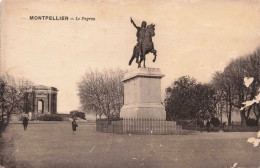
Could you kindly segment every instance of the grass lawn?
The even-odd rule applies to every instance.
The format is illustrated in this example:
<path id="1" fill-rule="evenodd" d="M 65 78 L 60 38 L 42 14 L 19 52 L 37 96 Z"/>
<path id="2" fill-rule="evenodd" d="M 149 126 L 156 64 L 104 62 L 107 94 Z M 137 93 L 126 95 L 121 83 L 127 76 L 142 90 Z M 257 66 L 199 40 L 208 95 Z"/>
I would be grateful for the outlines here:
<path id="1" fill-rule="evenodd" d="M 6 134 L 14 137 L 14 150 L 16 167 L 19 168 L 23 167 L 28 168 L 32 167 L 37 168 L 117 168 L 137 168 L 141 167 L 152 168 L 204 168 L 217 168 L 232 167 L 236 162 L 238 167 L 260 167 L 260 147 L 253 147 L 253 144 L 247 142 L 248 137 L 256 137 L 257 132 L 229 133 L 201 133 L 190 135 L 128 135 L 104 133 L 96 132 L 94 125 L 79 125 L 76 135 L 72 135 L 71 124 L 68 122 L 60 122 L 62 123 L 49 124 L 45 123 L 39 124 L 29 124 L 28 131 L 23 131 L 22 124 L 9 124 Z"/>

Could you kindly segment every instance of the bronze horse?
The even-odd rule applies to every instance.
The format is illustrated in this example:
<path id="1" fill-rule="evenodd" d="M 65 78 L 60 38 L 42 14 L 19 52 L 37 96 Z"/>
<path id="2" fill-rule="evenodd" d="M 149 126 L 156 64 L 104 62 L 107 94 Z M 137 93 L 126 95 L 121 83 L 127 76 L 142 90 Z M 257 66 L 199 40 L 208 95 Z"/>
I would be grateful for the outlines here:
<path id="1" fill-rule="evenodd" d="M 154 57 L 153 62 L 157 61 L 156 60 L 157 52 L 154 48 L 154 43 L 153 45 L 152 37 L 155 36 L 155 25 L 153 24 L 149 24 L 151 25 L 148 25 L 145 32 L 145 36 L 142 42 L 141 47 L 139 50 L 137 45 L 134 47 L 133 54 L 129 62 L 129 64 L 130 66 L 135 57 L 136 59 L 136 63 L 138 63 L 138 68 L 141 67 L 141 62 L 144 61 L 143 67 L 144 66 L 145 68 L 145 60 L 146 60 L 145 56 L 149 53 L 153 53 Z M 139 57 L 140 55 L 140 59 L 139 61 Z"/>

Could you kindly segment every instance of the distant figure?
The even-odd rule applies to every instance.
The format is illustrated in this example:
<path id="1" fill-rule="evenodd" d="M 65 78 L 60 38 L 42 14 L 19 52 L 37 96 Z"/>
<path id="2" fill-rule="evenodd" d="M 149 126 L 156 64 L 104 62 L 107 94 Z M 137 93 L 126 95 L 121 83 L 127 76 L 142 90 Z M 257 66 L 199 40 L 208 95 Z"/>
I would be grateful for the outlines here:
<path id="1" fill-rule="evenodd" d="M 207 129 L 207 133 L 208 131 L 209 133 L 210 123 L 208 120 L 206 124 Z"/>
<path id="2" fill-rule="evenodd" d="M 72 122 L 72 129 L 74 135 L 76 130 L 76 129 L 78 126 L 75 120 L 75 117 Z"/>
<path id="3" fill-rule="evenodd" d="M 27 131 L 28 122 L 28 118 L 26 117 L 24 117 L 23 120 L 24 132 L 26 130 Z"/>

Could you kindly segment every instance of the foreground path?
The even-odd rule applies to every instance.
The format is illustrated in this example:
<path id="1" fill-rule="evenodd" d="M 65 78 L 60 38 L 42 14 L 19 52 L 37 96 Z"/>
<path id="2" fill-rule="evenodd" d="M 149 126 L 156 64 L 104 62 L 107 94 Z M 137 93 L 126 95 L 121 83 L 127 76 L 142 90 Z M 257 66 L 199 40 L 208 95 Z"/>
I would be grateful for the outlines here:
<path id="1" fill-rule="evenodd" d="M 72 135 L 71 126 L 69 122 L 64 122 L 53 124 L 46 123 L 39 124 L 29 124 L 28 131 L 23 131 L 22 124 L 10 124 L 7 130 L 7 134 L 14 137 L 14 151 L 16 167 L 19 168 L 92 168 L 124 168 L 122 167 L 135 168 L 143 167 L 150 168 L 171 168 L 175 167 L 186 168 L 192 167 L 193 168 L 211 168 L 232 167 L 236 162 L 238 167 L 260 167 L 260 147 L 253 147 L 251 143 L 246 142 L 249 137 L 256 137 L 256 133 L 204 133 L 192 135 L 128 135 L 101 133 L 95 131 L 95 126 L 87 125 L 79 125 L 76 135 Z"/>

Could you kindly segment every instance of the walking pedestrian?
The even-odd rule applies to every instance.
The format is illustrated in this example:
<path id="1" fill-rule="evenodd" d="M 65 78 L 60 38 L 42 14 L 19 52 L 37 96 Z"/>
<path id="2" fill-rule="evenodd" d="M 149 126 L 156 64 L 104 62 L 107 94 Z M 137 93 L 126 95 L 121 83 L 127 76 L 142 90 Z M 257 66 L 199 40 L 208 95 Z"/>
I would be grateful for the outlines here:
<path id="1" fill-rule="evenodd" d="M 76 122 L 75 117 L 72 122 L 72 129 L 74 135 L 76 130 L 76 129 L 78 126 Z"/>
<path id="2" fill-rule="evenodd" d="M 207 132 L 209 132 L 210 126 L 210 121 L 207 121 L 206 125 L 207 129 Z"/>
<path id="3" fill-rule="evenodd" d="M 23 120 L 24 131 L 27 131 L 28 122 L 28 118 L 26 117 L 24 117 Z"/>

